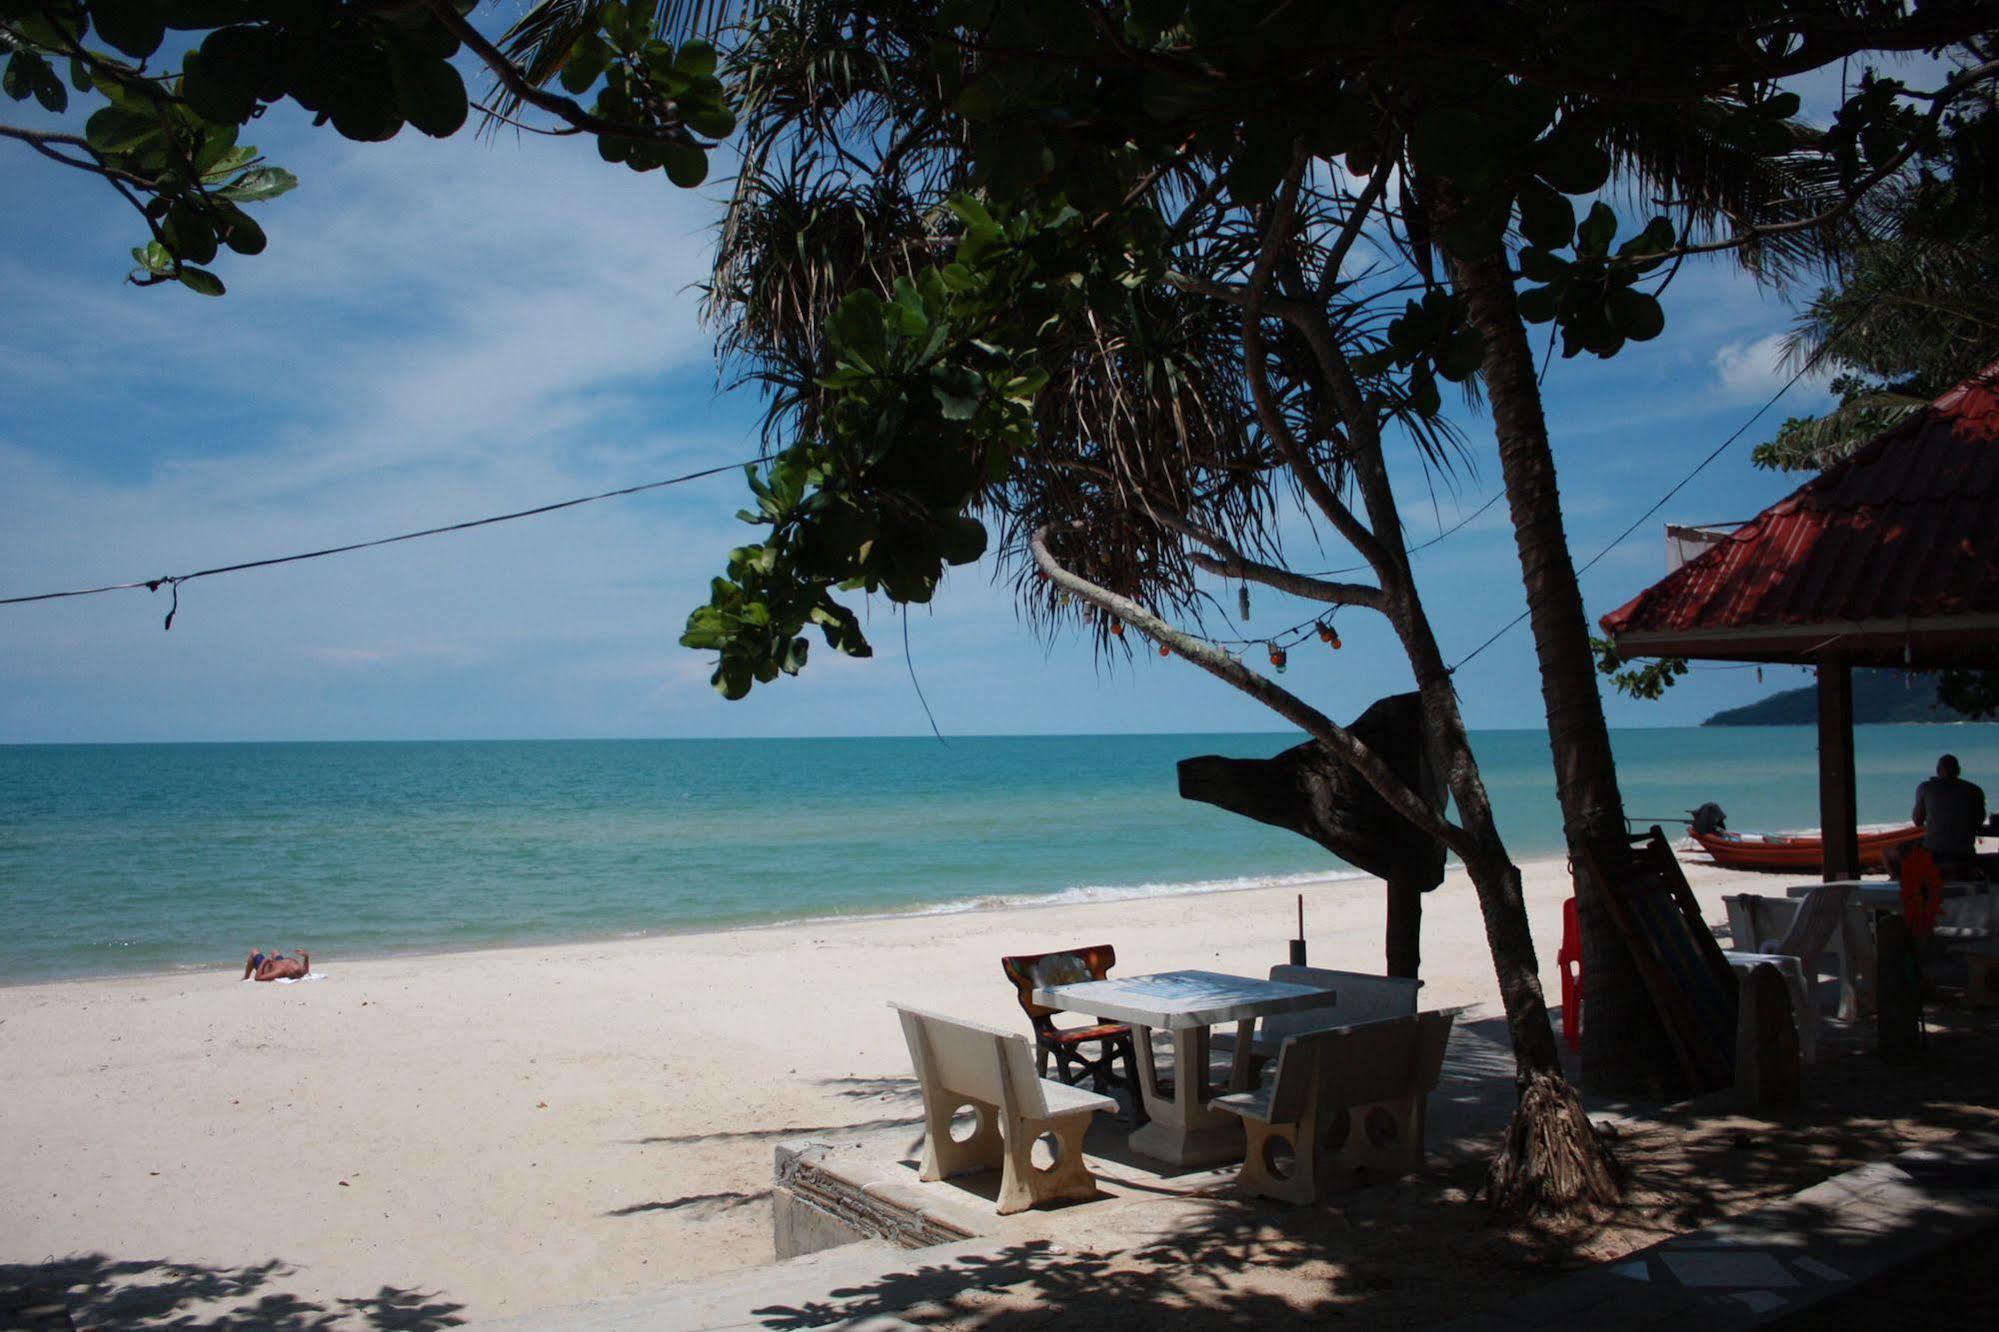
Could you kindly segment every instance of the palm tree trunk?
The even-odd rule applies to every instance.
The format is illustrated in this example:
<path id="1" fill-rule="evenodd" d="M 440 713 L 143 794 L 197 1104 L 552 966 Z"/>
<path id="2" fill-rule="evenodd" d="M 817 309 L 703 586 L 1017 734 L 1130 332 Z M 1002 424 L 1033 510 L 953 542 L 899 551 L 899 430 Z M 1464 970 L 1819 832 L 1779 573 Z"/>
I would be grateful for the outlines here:
<path id="1" fill-rule="evenodd" d="M 1564 830 L 1575 880 L 1587 989 L 1582 1070 L 1590 1085 L 1622 1092 L 1670 1082 L 1676 1077 L 1662 1028 L 1627 947 L 1605 907 L 1601 888 L 1586 871 L 1585 839 L 1622 836 L 1626 826 L 1580 592 L 1563 526 L 1556 472 L 1534 363 L 1503 249 L 1496 247 L 1479 258 L 1452 260 L 1456 283 L 1467 301 L 1469 318 L 1484 338 L 1484 383 L 1491 407 L 1538 661 Z"/>

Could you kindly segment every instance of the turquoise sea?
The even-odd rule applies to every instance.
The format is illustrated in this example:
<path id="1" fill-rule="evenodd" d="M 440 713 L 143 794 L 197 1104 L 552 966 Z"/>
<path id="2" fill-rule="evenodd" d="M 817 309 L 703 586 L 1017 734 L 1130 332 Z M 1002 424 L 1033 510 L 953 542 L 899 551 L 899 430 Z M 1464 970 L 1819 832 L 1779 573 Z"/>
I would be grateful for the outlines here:
<path id="1" fill-rule="evenodd" d="M 1137 896 L 1261 884 L 1346 870 L 1313 843 L 1176 796 L 1175 760 L 1197 754 L 1269 756 L 1295 736 L 1201 735 L 914 739 L 195 744 L 0 747 L 0 983 L 235 964 L 253 943 L 308 946 L 321 958 L 600 938 L 858 914 L 959 910 L 1023 899 Z M 1643 822 L 1718 799 L 1738 830 L 1796 829 L 1816 824 L 1815 733 L 1809 728 L 1624 730 L 1614 736 L 1628 810 Z M 1939 751 L 1957 752 L 1969 777 L 1999 788 L 1999 726 L 1860 728 L 1860 808 L 1866 822 L 1899 821 Z M 1494 730 L 1474 739 L 1509 848 L 1517 859 L 1558 852 L 1561 843 L 1545 734 Z"/>

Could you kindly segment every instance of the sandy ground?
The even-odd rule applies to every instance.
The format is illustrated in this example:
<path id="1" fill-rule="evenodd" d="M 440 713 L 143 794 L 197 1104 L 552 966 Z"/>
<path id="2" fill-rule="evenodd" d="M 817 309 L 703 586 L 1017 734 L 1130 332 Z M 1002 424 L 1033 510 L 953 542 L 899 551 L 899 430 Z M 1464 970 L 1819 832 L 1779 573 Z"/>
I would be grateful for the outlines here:
<path id="1" fill-rule="evenodd" d="M 864 921 L 457 955 L 364 960 L 314 953 L 323 982 L 254 986 L 222 972 L 0 988 L 0 1148 L 8 1164 L 0 1233 L 0 1286 L 31 1280 L 52 1259 L 125 1293 L 107 1323 L 228 1315 L 245 1325 L 432 1327 L 651 1289 L 772 1259 L 767 1194 L 773 1142 L 829 1127 L 915 1122 L 909 1102 L 891 1089 L 909 1070 L 897 1025 L 884 1005 L 893 997 L 1012 1027 L 1023 1023 L 997 957 L 1110 940 L 1125 974 L 1193 967 L 1256 975 L 1283 959 L 1295 907 L 1291 889 Z M 1426 900 L 1424 1006 L 1496 1004 L 1496 989 L 1470 884 L 1457 872 Z M 1343 883 L 1306 890 L 1313 964 L 1380 971 L 1382 908 L 1378 885 Z M 1556 859 L 1524 867 L 1550 1004 L 1566 870 Z M 1689 877 L 1713 921 L 1721 891 L 1772 882 L 1689 866 Z"/>

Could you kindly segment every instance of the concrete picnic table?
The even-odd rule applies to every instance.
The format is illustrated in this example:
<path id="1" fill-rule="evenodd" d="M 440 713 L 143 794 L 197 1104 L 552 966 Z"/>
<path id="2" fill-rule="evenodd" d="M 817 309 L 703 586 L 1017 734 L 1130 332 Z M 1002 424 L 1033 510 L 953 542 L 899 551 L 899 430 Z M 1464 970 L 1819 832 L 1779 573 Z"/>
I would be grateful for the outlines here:
<path id="1" fill-rule="evenodd" d="M 1129 1137 L 1133 1152 L 1176 1165 L 1211 1164 L 1238 1158 L 1244 1149 L 1240 1119 L 1209 1107 L 1208 1071 L 1211 1027 L 1224 1022 L 1238 1023 L 1228 1089 L 1248 1090 L 1251 1038 L 1256 1017 L 1334 1006 L 1338 998 L 1334 990 L 1198 970 L 1183 971 L 1037 987 L 1032 994 L 1034 1003 L 1131 1025 L 1140 1062 L 1140 1090 L 1150 1121 Z M 1174 1086 L 1170 1099 L 1160 1091 L 1153 1035 L 1157 1031 L 1171 1032 L 1174 1054 Z"/>

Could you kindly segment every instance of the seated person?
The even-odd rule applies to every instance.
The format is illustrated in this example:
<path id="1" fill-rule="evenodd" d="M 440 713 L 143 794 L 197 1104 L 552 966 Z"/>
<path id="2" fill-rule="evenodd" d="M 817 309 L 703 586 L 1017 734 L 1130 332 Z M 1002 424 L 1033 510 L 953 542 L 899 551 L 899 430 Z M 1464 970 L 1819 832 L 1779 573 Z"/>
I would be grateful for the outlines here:
<path id="1" fill-rule="evenodd" d="M 1946 878 L 1984 877 L 1976 853 L 1976 838 L 1986 820 L 1986 803 L 1982 788 L 1961 778 L 1959 761 L 1954 755 L 1944 754 L 1937 761 L 1936 776 L 1919 784 L 1911 818 L 1924 832 L 1923 842 Z"/>
<path id="2" fill-rule="evenodd" d="M 282 979 L 302 979 L 311 973 L 309 955 L 301 949 L 290 955 L 283 950 L 269 951 L 259 949 L 253 951 L 246 961 L 243 976 L 244 980 L 271 981 Z"/>

